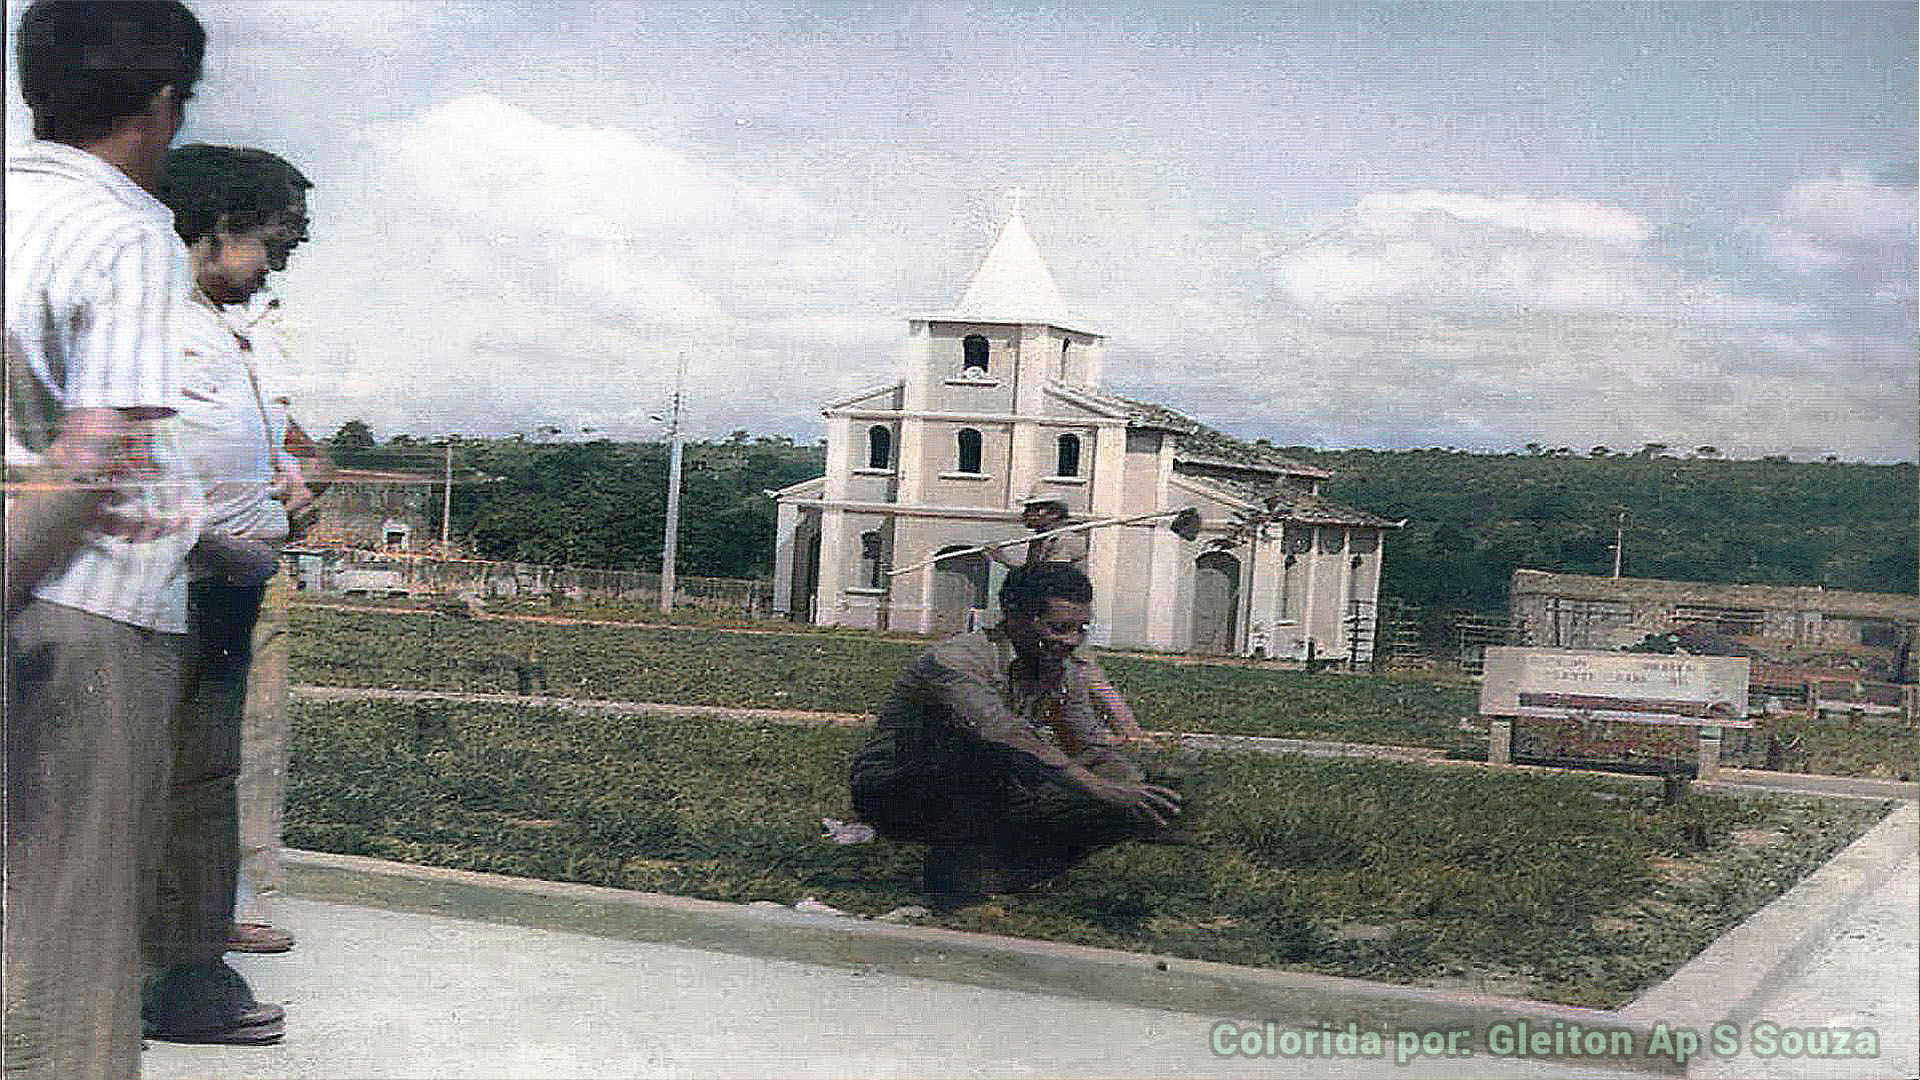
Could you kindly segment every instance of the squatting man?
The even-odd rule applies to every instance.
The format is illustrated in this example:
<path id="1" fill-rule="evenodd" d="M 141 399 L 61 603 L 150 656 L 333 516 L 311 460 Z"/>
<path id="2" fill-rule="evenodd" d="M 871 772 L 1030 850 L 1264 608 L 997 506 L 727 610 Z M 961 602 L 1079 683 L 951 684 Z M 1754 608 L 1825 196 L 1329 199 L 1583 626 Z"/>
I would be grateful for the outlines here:
<path id="1" fill-rule="evenodd" d="M 1022 891 L 1057 875 L 1104 847 L 1129 839 L 1163 843 L 1186 842 L 1186 835 L 1171 826 L 1182 810 L 1178 792 L 1147 780 L 1142 770 L 1103 741 L 1090 696 L 1086 662 L 1074 654 L 1085 641 L 1093 593 L 1087 575 L 1067 563 L 1048 562 L 1020 567 L 1009 574 L 999 593 L 1003 619 L 996 627 L 950 639 L 923 652 L 896 683 L 871 737 L 857 753 L 850 773 L 854 809 L 885 838 L 929 844 L 924 873 L 925 893 L 937 907 L 952 908 L 995 893 Z"/>

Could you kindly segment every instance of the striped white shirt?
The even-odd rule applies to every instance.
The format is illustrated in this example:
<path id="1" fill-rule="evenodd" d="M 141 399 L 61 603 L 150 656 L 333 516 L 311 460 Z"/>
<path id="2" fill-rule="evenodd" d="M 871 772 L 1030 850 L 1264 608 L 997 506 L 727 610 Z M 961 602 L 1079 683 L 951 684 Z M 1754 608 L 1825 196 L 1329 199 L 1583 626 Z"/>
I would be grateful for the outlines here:
<path id="1" fill-rule="evenodd" d="M 74 147 L 37 140 L 11 153 L 7 165 L 5 213 L 5 346 L 7 387 L 6 460 L 9 477 L 30 476 L 70 410 L 86 408 L 173 408 L 181 349 L 178 323 L 190 289 L 187 256 L 168 209 L 113 165 Z M 125 484 L 111 497 L 115 516 L 152 524 L 161 535 L 136 541 L 93 528 L 65 566 L 52 572 L 33 591 L 39 598 L 141 627 L 179 634 L 185 631 L 185 558 L 198 537 L 199 487 L 179 454 L 175 420 L 155 421 L 151 467 L 143 479 Z"/>

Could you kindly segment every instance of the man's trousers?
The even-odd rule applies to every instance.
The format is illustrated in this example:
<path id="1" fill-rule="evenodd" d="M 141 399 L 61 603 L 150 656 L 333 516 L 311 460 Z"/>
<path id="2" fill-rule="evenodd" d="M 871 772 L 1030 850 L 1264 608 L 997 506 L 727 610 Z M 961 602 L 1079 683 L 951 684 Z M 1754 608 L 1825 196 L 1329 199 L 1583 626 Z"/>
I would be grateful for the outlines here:
<path id="1" fill-rule="evenodd" d="M 172 765 L 161 868 L 146 919 L 147 960 L 156 973 L 184 965 L 205 965 L 221 960 L 231 932 L 239 854 L 237 791 L 243 716 L 254 626 L 260 609 L 262 588 L 196 582 L 189 589 L 189 653 L 180 703 L 171 720 Z"/>
<path id="2" fill-rule="evenodd" d="M 1039 879 L 1068 868 L 1099 849 L 1140 834 L 1141 823 L 1126 810 L 1095 798 L 1025 755 L 989 745 L 947 747 L 943 753 L 902 754 L 895 738 L 880 732 L 856 754 L 851 773 L 852 800 L 858 815 L 889 839 L 936 844 L 992 844 L 1007 865 Z M 1100 776 L 1119 781 L 1133 780 L 1139 774 L 1120 756 L 1104 749 L 1081 763 Z"/>
<path id="3" fill-rule="evenodd" d="M 260 922 L 272 922 L 264 903 L 281 891 L 280 852 L 290 744 L 290 721 L 287 707 L 290 642 L 286 622 L 292 586 L 285 572 L 269 580 L 252 637 L 252 665 L 247 680 L 238 777 L 240 888 L 236 906 L 239 917 Z"/>
<path id="4" fill-rule="evenodd" d="M 141 977 L 139 941 L 142 900 L 156 867 L 162 806 L 169 778 L 168 720 L 177 696 L 186 644 L 184 635 L 156 633 L 45 601 L 31 601 L 7 623 L 4 987 L 5 1075 L 63 1080 L 132 1080 L 139 1075 Z"/>

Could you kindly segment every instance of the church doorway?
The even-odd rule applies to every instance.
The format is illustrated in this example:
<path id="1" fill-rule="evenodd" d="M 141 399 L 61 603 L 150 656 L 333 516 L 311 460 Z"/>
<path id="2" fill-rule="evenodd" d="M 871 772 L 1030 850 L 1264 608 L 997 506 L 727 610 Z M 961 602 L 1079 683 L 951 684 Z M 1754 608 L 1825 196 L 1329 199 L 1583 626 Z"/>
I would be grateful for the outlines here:
<path id="1" fill-rule="evenodd" d="M 988 592 L 989 561 L 985 555 L 977 552 L 970 555 L 948 558 L 934 564 L 933 612 L 931 632 L 940 635 L 949 635 L 967 632 L 984 619 Z M 948 547 L 938 554 L 965 549 L 961 547 Z"/>
<path id="2" fill-rule="evenodd" d="M 816 527 L 812 532 L 803 534 L 799 541 L 804 553 L 794 560 L 790 598 L 789 618 L 795 622 L 812 623 L 815 618 L 821 554 L 821 536 Z"/>
<path id="3" fill-rule="evenodd" d="M 1192 652 L 1209 655 L 1231 655 L 1236 653 L 1238 597 L 1240 566 L 1237 558 L 1224 552 L 1208 552 L 1199 556 L 1196 563 L 1194 597 L 1192 608 Z"/>

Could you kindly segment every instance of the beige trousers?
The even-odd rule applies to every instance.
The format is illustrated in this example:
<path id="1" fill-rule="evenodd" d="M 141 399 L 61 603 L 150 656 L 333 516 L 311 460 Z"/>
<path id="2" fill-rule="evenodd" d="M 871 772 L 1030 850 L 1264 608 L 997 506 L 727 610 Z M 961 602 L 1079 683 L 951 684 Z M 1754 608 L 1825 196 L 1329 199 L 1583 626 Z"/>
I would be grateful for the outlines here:
<path id="1" fill-rule="evenodd" d="M 284 571 L 269 581 L 252 638 L 253 661 L 245 699 L 238 784 L 240 868 L 235 916 L 239 921 L 272 922 L 268 904 L 281 891 L 280 852 L 290 744 L 290 719 L 287 707 L 289 646 L 287 611 L 293 587 Z"/>
<path id="2" fill-rule="evenodd" d="M 133 1080 L 139 1076 L 141 977 L 139 935 L 142 901 L 156 871 L 169 773 L 169 721 L 182 673 L 186 638 L 144 630 L 58 605 L 32 600 L 7 623 L 5 892 L 4 959 L 4 1069 L 6 1076 L 54 1080 Z"/>

